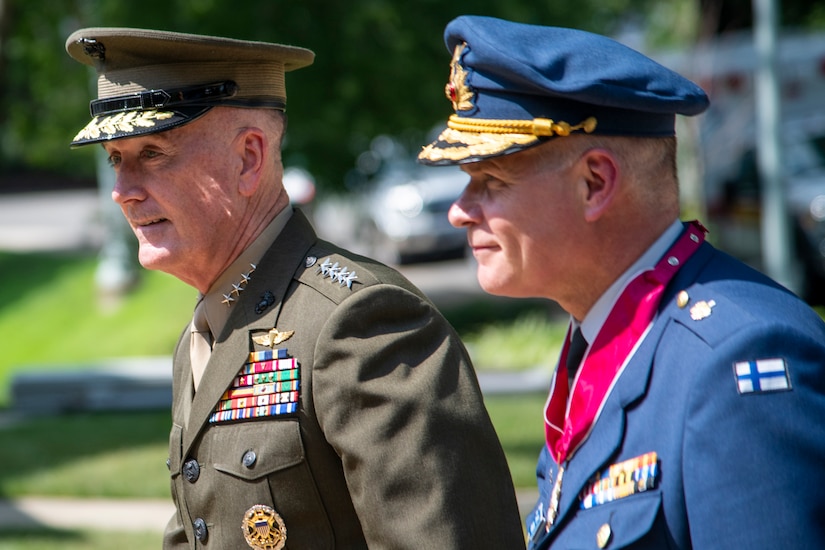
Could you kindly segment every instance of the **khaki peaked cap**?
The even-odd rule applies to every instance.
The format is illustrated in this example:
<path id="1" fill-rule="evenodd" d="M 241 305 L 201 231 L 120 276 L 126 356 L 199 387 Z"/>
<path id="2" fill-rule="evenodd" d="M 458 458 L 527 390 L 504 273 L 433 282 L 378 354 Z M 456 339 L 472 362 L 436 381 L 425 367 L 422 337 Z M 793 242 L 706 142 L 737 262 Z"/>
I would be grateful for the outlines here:
<path id="1" fill-rule="evenodd" d="M 108 140 L 160 132 L 189 123 L 217 105 L 286 110 L 285 72 L 308 66 L 314 61 L 314 53 L 308 49 L 287 45 L 163 31 L 126 28 L 86 28 L 75 32 L 67 38 L 66 49 L 72 58 L 95 69 L 97 73 L 98 98 L 90 103 L 92 121 L 72 139 L 72 146 L 84 145 Z"/>

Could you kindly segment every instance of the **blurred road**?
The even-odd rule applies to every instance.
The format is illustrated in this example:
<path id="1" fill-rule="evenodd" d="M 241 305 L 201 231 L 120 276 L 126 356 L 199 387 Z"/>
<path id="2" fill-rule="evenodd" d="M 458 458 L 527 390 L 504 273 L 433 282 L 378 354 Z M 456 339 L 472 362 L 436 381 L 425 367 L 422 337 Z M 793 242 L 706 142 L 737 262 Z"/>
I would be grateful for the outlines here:
<path id="1" fill-rule="evenodd" d="M 74 190 L 11 194 L 0 194 L 0 250 L 19 252 L 73 250 L 95 248 L 102 244 L 103 230 L 100 220 L 98 195 L 96 190 Z"/>

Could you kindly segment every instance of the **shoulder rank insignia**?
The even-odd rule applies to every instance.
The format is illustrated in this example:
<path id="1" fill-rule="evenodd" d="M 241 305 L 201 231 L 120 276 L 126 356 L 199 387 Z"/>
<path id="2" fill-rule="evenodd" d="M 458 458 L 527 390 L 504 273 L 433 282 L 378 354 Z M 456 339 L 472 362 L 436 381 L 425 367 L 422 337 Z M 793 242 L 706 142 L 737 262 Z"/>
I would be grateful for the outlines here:
<path id="1" fill-rule="evenodd" d="M 770 358 L 750 361 L 742 361 L 734 363 L 733 368 L 739 394 L 762 392 L 790 390 L 791 386 L 786 361 L 781 358 Z"/>
<path id="2" fill-rule="evenodd" d="M 358 278 L 356 275 L 355 271 L 348 271 L 347 266 L 341 267 L 338 262 L 332 263 L 331 259 L 327 257 L 318 268 L 318 272 L 325 277 L 329 277 L 332 282 L 337 282 L 342 286 L 346 285 L 351 291 L 353 282 Z"/>
<path id="3" fill-rule="evenodd" d="M 717 304 L 714 300 L 706 301 L 703 300 L 698 302 L 691 307 L 690 312 L 691 319 L 698 321 L 706 318 L 710 316 L 712 312 L 712 308 Z"/>
<path id="4" fill-rule="evenodd" d="M 283 519 L 273 508 L 265 505 L 255 505 L 246 511 L 242 524 L 243 534 L 248 545 L 255 550 L 280 550 L 284 548 L 286 539 L 286 529 Z"/>

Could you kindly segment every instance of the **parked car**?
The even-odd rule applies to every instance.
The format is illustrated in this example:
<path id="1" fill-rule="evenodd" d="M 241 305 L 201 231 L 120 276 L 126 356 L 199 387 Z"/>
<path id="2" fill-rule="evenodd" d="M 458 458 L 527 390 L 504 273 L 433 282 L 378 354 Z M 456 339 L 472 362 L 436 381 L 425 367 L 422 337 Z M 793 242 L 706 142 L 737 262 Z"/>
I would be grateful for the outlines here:
<path id="1" fill-rule="evenodd" d="M 461 193 L 470 178 L 456 166 L 430 167 L 418 165 L 414 160 L 392 161 L 363 189 L 358 193 L 356 210 L 359 218 L 356 223 L 356 239 L 365 253 L 381 261 L 392 263 L 406 263 L 419 260 L 464 256 L 467 244 L 465 230 L 452 227 L 447 218 L 448 209 Z"/>

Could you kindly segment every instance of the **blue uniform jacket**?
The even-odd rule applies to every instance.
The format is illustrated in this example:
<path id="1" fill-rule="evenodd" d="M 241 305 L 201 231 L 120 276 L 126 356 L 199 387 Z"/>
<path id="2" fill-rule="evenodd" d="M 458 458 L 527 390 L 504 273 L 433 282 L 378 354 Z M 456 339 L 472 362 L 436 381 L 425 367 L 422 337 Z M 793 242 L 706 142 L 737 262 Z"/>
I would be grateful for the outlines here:
<path id="1" fill-rule="evenodd" d="M 540 499 L 526 521 L 532 549 L 638 548 L 643 549 L 733 548 L 764 549 L 791 548 L 821 548 L 825 540 L 825 324 L 806 304 L 767 278 L 705 243 L 683 267 L 667 288 L 652 329 L 615 384 L 589 436 L 570 459 L 564 474 L 558 518 L 548 531 L 542 523 L 558 468 L 545 447 L 536 466 Z M 583 509 L 581 493 L 596 476 L 611 466 L 650 452 L 657 452 L 658 468 L 653 488 Z M 759 369 L 767 365 L 781 389 L 759 389 Z M 690 301 L 681 308 L 676 297 L 684 289 Z M 711 309 L 708 316 L 696 315 L 696 303 Z M 769 359 L 785 360 L 786 381 L 775 369 L 784 362 Z"/>

